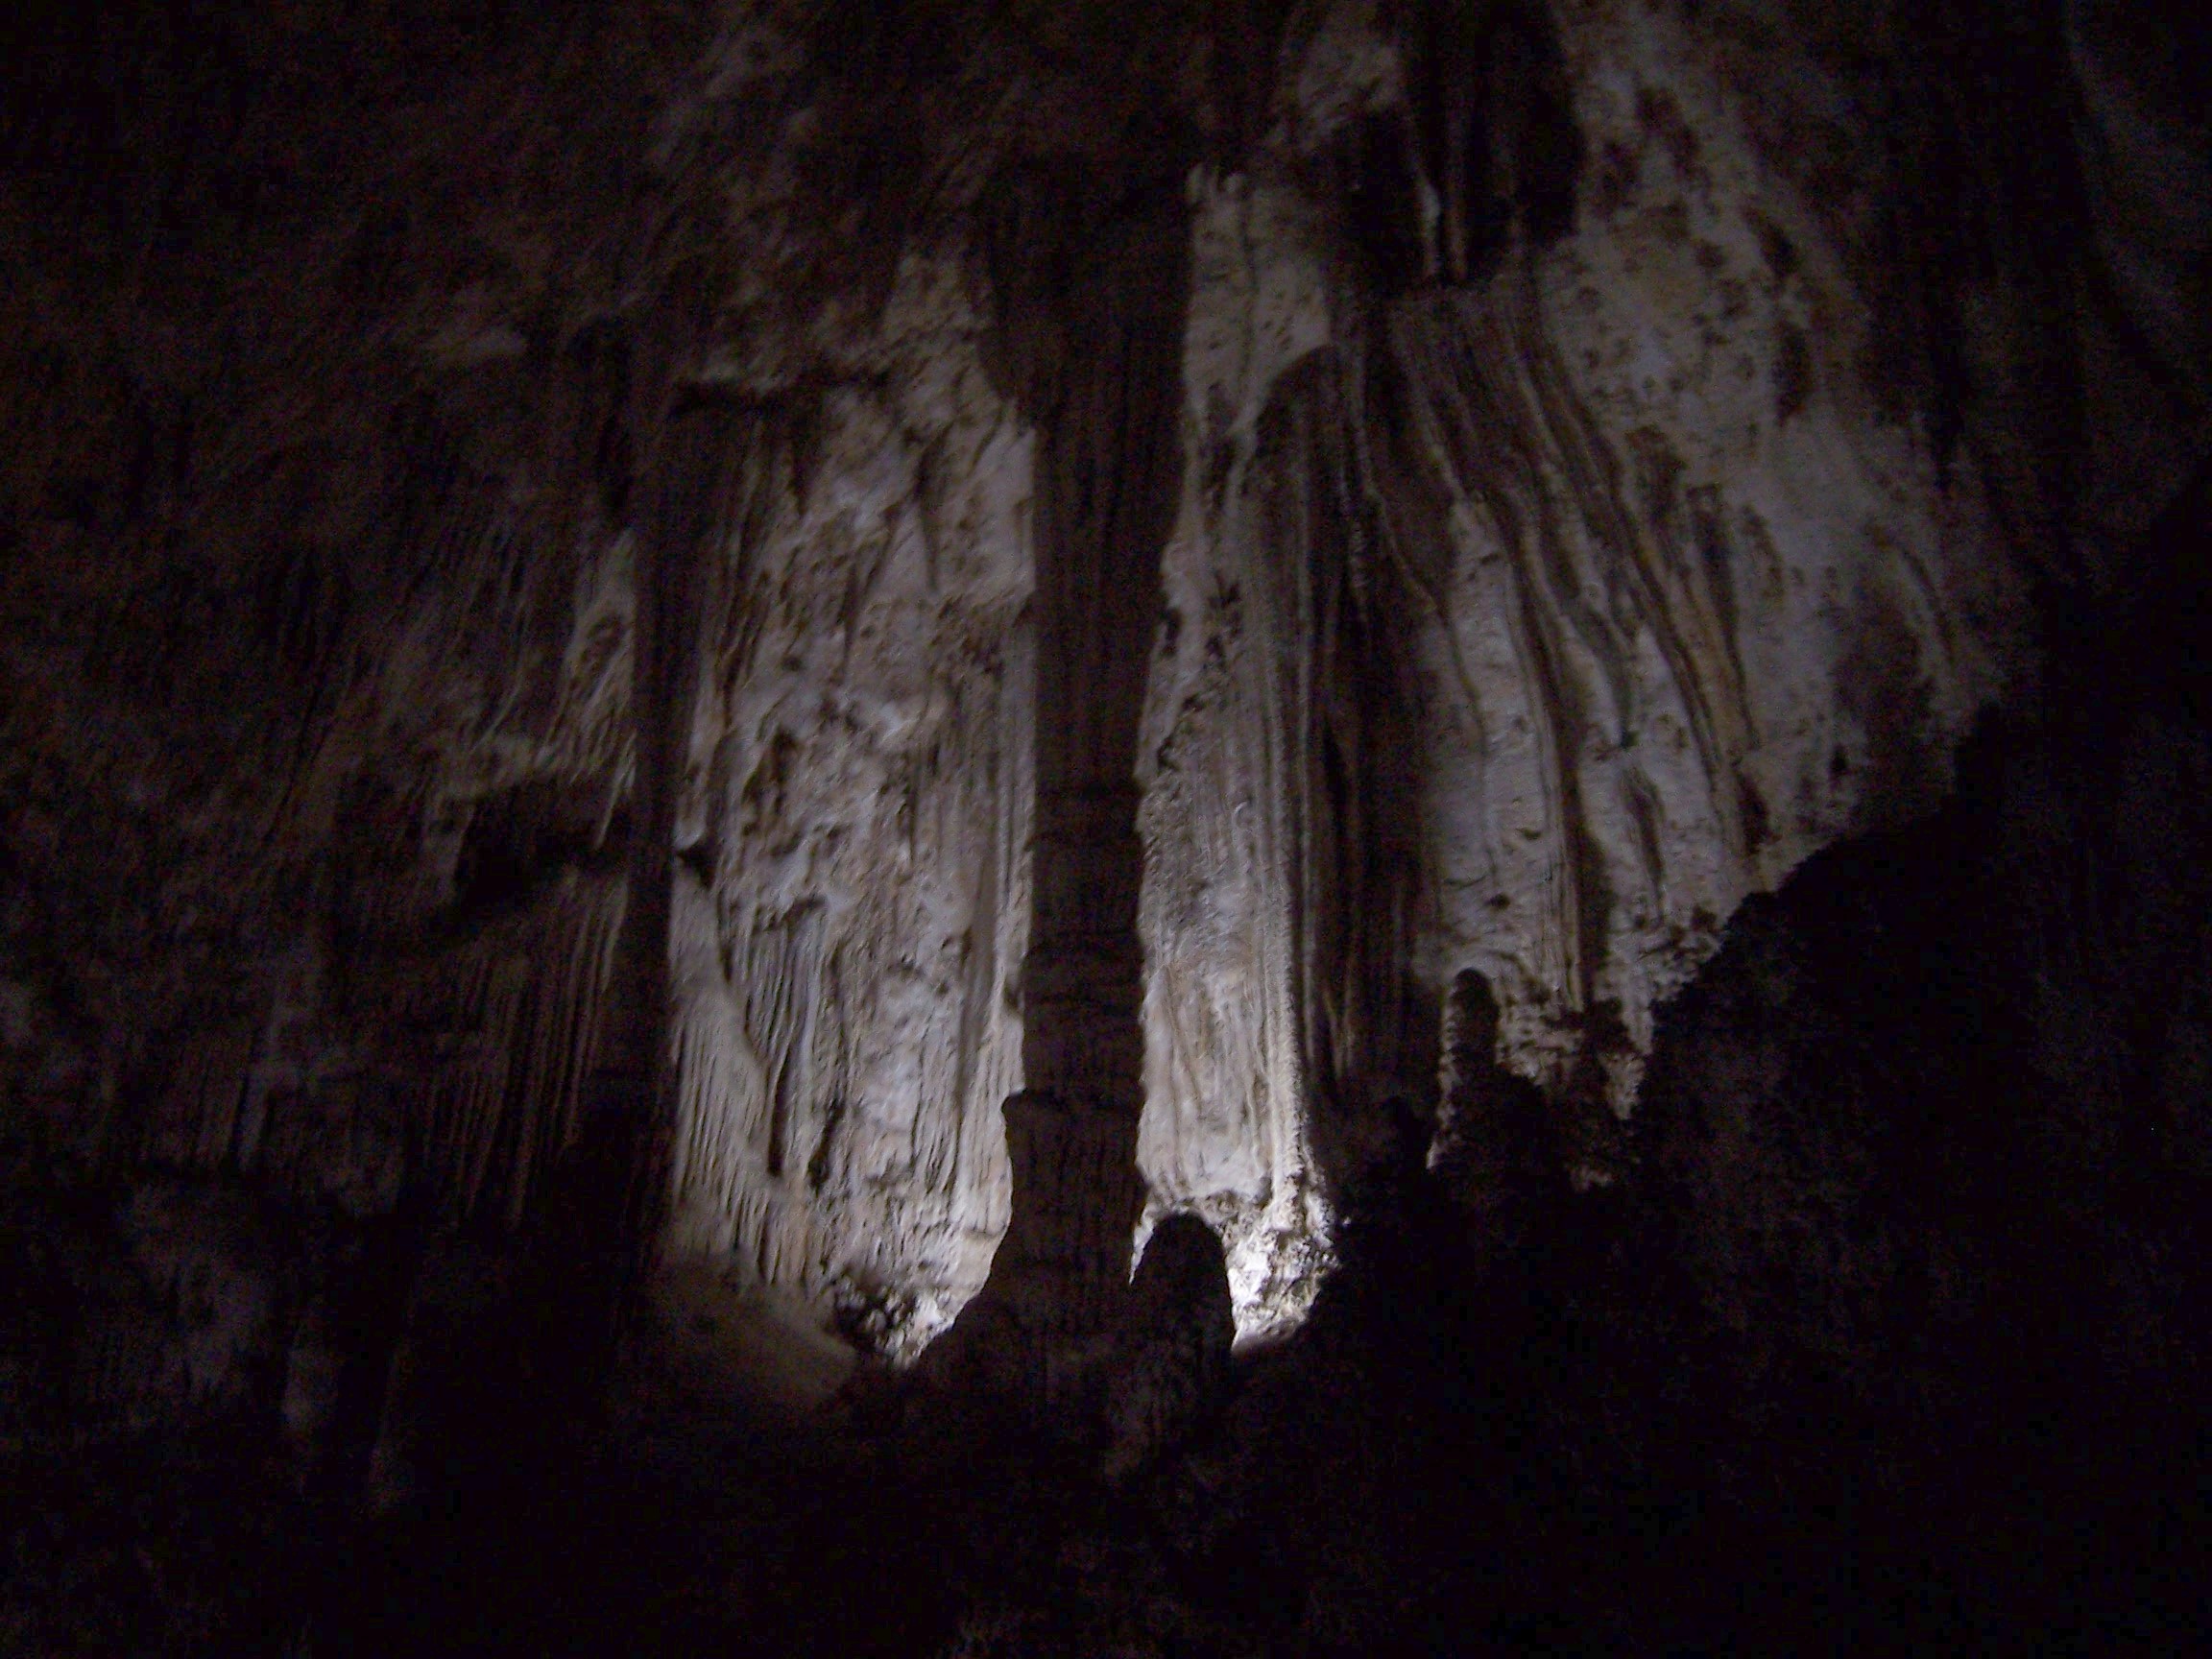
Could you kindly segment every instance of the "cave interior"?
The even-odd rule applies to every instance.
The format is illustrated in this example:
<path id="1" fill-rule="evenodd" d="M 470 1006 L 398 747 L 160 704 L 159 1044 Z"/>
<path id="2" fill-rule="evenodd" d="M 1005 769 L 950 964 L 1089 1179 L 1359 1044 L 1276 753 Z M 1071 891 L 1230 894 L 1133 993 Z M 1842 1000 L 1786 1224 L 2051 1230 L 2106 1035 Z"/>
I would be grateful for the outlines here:
<path id="1" fill-rule="evenodd" d="M 0 20 L 0 1648 L 28 1654 L 482 1652 L 1231 1656 L 1508 1651 L 2191 1650 L 2212 1591 L 2212 35 L 2190 8 L 2110 0 L 149 0 L 36 4 Z"/>

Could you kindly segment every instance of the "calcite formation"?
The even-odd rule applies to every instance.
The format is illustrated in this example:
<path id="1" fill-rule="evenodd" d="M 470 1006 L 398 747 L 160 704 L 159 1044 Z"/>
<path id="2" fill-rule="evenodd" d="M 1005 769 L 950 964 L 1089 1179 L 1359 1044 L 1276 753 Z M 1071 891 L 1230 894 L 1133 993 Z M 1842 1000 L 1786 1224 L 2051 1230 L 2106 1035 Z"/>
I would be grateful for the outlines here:
<path id="1" fill-rule="evenodd" d="M 1837 834 L 1907 816 L 1940 796 L 1954 740 L 2019 669 L 2020 591 L 1965 489 L 1940 489 L 1922 437 L 1874 404 L 1860 367 L 1873 321 L 1830 230 L 1760 152 L 1732 99 L 1674 20 L 1584 7 L 1546 26 L 1533 11 L 1491 44 L 1496 73 L 1531 79 L 1529 113 L 1522 176 L 1491 183 L 1488 274 L 1467 278 L 1468 233 L 1453 238 L 1416 131 L 1440 92 L 1375 23 L 1340 8 L 1292 58 L 1279 141 L 1241 175 L 1201 179 L 1187 376 L 1185 508 L 1168 554 L 1169 603 L 1146 743 L 1150 1050 L 1145 1162 L 1162 1200 L 1205 1204 L 1231 1232 L 1246 1326 L 1293 1306 L 1314 1223 L 1312 1127 L 1395 1088 L 1433 1094 L 1437 1002 L 1455 974 L 1473 968 L 1498 987 L 1507 1058 L 1530 1079 L 1627 1113 L 1655 1006 L 1704 959 L 1733 907 Z M 1382 174 L 1346 201 L 1316 193 L 1307 156 L 1357 144 Z M 1583 150 L 1570 205 L 1535 164 L 1544 142 Z"/>
<path id="2" fill-rule="evenodd" d="M 1373 1122 L 1437 1113 L 1447 996 L 1471 972 L 1495 989 L 1502 1061 L 1585 1126 L 1582 1181 L 1607 1180 L 1606 1130 L 1631 1109 L 1656 1007 L 1711 953 L 1732 911 L 1831 840 L 1927 809 L 1976 713 L 2027 683 L 2024 593 L 2115 547 L 2202 448 L 2201 219 L 2132 184 L 2144 156 L 2187 176 L 2155 64 L 2083 18 L 2015 42 L 2022 86 L 2080 86 L 2084 215 L 2112 281 L 2074 305 L 2058 264 L 1882 204 L 1887 151 L 1822 88 L 1928 84 L 1918 36 L 1798 6 L 1312 4 L 1277 8 L 957 7 L 865 19 L 773 4 L 520 29 L 512 42 L 355 54 L 371 69 L 329 100 L 281 21 L 265 49 L 301 67 L 175 177 L 116 183 L 101 285 L 79 286 L 33 181 L 12 191 L 9 300 L 5 1041 L 10 1099 L 97 1160 L 222 1175 L 365 1218 L 403 1209 L 437 1227 L 632 1226 L 919 1348 L 997 1273 L 1096 1330 L 1139 1232 L 1184 1209 L 1219 1230 L 1241 1332 L 1295 1323 L 1325 1262 L 1339 1180 Z M 1908 160 L 2000 138 L 1998 105 L 1898 127 Z M 230 203 L 236 236 L 196 242 L 161 191 Z M 2066 421 L 2092 457 L 2064 500 L 2045 488 Z"/>

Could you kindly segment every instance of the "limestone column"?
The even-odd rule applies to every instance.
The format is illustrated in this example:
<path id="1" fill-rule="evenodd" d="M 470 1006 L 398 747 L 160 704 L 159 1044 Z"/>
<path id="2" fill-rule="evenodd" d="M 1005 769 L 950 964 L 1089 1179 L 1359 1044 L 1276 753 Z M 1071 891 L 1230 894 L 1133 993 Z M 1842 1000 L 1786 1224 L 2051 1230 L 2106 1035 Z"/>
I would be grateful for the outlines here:
<path id="1" fill-rule="evenodd" d="M 1003 1108 L 1014 1176 L 1011 1220 L 969 1334 L 1000 1349 L 994 1370 L 1032 1403 L 1050 1407 L 1066 1397 L 1088 1367 L 1126 1287 L 1133 1231 L 1145 1195 L 1135 1154 L 1142 1100 L 1142 956 L 1137 923 L 1142 861 L 1137 828 L 1136 751 L 1159 602 L 1161 558 L 1181 484 L 1181 365 L 1187 299 L 1189 232 L 1180 205 L 1108 228 L 1071 264 L 1058 360 L 1042 415 L 1036 479 L 1039 631 L 1033 924 L 1024 974 L 1024 1090 Z"/>

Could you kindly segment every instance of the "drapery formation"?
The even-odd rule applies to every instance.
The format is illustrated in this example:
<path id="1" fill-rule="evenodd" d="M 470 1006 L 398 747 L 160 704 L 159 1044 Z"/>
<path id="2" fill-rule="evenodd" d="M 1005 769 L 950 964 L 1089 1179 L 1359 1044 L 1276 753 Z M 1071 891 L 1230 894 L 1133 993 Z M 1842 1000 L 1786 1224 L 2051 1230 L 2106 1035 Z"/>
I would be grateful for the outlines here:
<path id="1" fill-rule="evenodd" d="M 531 1227 L 597 1090 L 659 1127 L 667 1242 L 925 1342 L 986 1280 L 996 1252 L 1070 1286 L 1116 1278 L 1131 1212 L 1197 1207 L 1221 1232 L 1246 1329 L 1292 1317 L 1325 1252 L 1331 1183 L 1375 1112 L 1434 1101 L 1440 1001 L 1463 972 L 1495 988 L 1505 1062 L 1598 1126 L 1631 1106 L 1656 1007 L 1697 969 L 1736 906 L 1838 836 L 1908 819 L 1942 796 L 1957 737 L 2024 681 L 2028 580 L 2114 587 L 2103 558 L 2198 450 L 2190 215 L 2129 192 L 2133 154 L 2186 175 L 2145 67 L 2069 7 L 2005 36 L 2004 99 L 1982 109 L 1942 76 L 1972 6 L 1880 37 L 1745 27 L 1746 12 L 1562 4 L 1392 8 L 1340 1 L 1286 8 L 1034 8 L 940 30 L 902 12 L 835 40 L 771 8 L 685 39 L 565 16 L 461 62 L 413 115 L 287 99 L 278 114 L 329 143 L 263 156 L 252 122 L 114 196 L 118 279 L 94 328 L 55 248 L 11 244 L 5 611 L 7 1083 L 118 1166 L 151 1162 L 452 1224 Z M 2042 197 L 1983 201 L 1967 160 L 2045 110 L 2082 146 Z M 170 184 L 248 205 L 220 251 L 161 218 Z M 1902 117 L 1867 122 L 1804 90 L 1835 84 Z M 2069 512 L 2083 570 L 2045 559 Z"/>

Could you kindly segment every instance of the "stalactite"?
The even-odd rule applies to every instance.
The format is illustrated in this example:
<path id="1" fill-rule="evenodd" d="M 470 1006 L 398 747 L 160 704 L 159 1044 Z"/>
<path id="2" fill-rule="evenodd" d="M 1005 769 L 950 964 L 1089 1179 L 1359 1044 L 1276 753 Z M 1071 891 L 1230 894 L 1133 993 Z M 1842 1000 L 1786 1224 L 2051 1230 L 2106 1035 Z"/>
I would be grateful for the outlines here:
<path id="1" fill-rule="evenodd" d="M 1313 548 L 1268 533 L 1258 508 L 1262 498 L 1303 499 L 1304 452 L 1256 459 L 1257 431 L 1279 380 L 1329 336 L 1320 263 L 1310 255 L 1314 226 L 1277 182 L 1224 180 L 1204 192 L 1193 228 L 1195 290 L 1186 348 L 1187 445 L 1182 521 L 1166 556 L 1169 619 L 1153 670 L 1144 766 L 1147 1099 L 1140 1155 L 1152 1189 L 1151 1214 L 1193 1205 L 1215 1225 L 1227 1245 L 1238 1319 L 1249 1334 L 1294 1323 L 1318 1276 L 1316 1248 L 1326 1234 L 1326 1199 L 1313 1176 L 1312 1077 L 1302 1035 L 1294 889 L 1301 878 L 1296 799 L 1305 753 L 1311 629 L 1298 596 Z"/>
<path id="2" fill-rule="evenodd" d="M 1410 986 L 1418 856 L 1407 666 L 1386 619 L 1406 610 L 1380 548 L 1338 387 L 1339 364 L 1324 352 L 1285 377 L 1261 423 L 1254 477 L 1256 541 L 1290 589 L 1275 606 L 1285 637 L 1310 641 L 1286 697 L 1291 750 L 1286 784 L 1296 872 L 1291 918 L 1299 945 L 1301 1038 L 1311 1094 L 1324 1118 L 1366 1112 L 1394 1092 L 1420 1100 L 1433 1072 L 1433 1038 Z"/>
<path id="3" fill-rule="evenodd" d="M 1304 1191 L 1318 1154 L 1325 1171 L 1352 1119 L 1395 1094 L 1420 1100 L 1430 1070 L 1428 1021 L 1411 984 L 1418 867 L 1407 661 L 1383 619 L 1404 610 L 1362 488 L 1361 454 L 1341 404 L 1341 360 L 1322 350 L 1261 385 L 1264 398 L 1221 489 L 1211 537 L 1187 554 L 1209 560 L 1214 589 L 1193 624 L 1205 644 L 1158 755 L 1147 802 L 1155 1089 L 1145 1153 L 1160 1207 L 1195 1201 L 1223 1226 L 1241 1318 L 1254 1331 L 1295 1316 L 1323 1194 Z M 1250 1091 L 1246 1107 L 1231 1115 L 1208 1097 L 1225 1087 Z"/>

